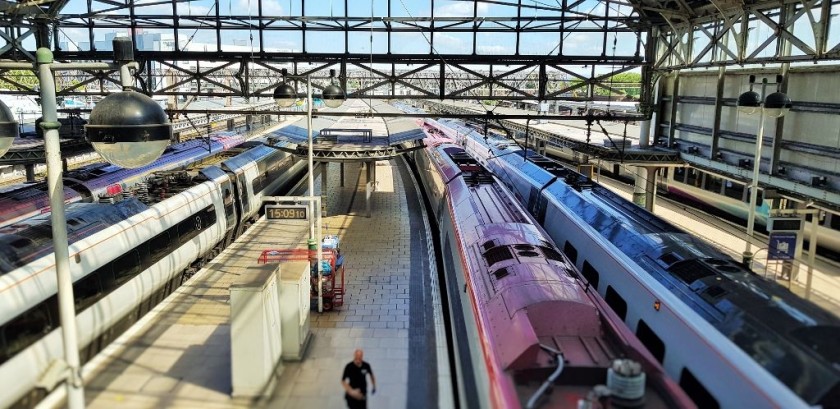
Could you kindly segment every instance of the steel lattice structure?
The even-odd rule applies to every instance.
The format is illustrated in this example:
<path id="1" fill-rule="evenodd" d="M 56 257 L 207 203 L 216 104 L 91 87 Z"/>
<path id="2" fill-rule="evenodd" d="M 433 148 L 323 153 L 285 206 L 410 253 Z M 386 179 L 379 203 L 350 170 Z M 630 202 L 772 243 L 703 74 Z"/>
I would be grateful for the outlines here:
<path id="1" fill-rule="evenodd" d="M 649 114 L 652 103 L 651 86 L 663 72 L 709 66 L 784 63 L 838 59 L 840 55 L 836 12 L 840 0 L 767 1 L 713 0 L 559 0 L 552 3 L 521 0 L 466 1 L 434 0 L 421 4 L 402 0 L 345 0 L 325 1 L 290 0 L 287 5 L 277 0 L 93 0 L 24 0 L 20 2 L 0 1 L 0 59 L 33 60 L 35 47 L 48 46 L 61 61 L 110 60 L 109 39 L 118 34 L 131 36 L 137 48 L 135 55 L 144 67 L 136 74 L 138 87 L 147 94 L 174 97 L 269 97 L 284 67 L 294 75 L 311 75 L 319 89 L 328 83 L 330 69 L 351 98 L 389 99 L 586 100 L 622 97 L 628 86 L 637 88 L 644 116 Z M 105 95 L 118 87 L 115 72 L 77 72 L 59 78 L 59 95 Z M 12 93 L 36 94 L 25 73 L 0 72 L 0 85 Z M 616 74 L 641 71 L 641 79 L 634 84 L 616 84 Z M 158 45 L 143 44 L 155 36 Z"/>
<path id="2" fill-rule="evenodd" d="M 295 0 L 278 10 L 277 1 L 252 0 L 248 14 L 218 0 L 119 1 L 93 0 L 87 2 L 38 0 L 24 3 L 0 3 L 6 14 L 0 22 L 4 29 L 0 37 L 0 59 L 33 60 L 35 46 L 49 46 L 60 60 L 107 60 L 112 57 L 106 41 L 116 33 L 131 35 L 138 49 L 134 54 L 144 68 L 137 73 L 138 87 L 150 95 L 179 96 L 268 97 L 279 82 L 282 67 L 295 75 L 312 75 L 317 88 L 327 83 L 329 70 L 334 70 L 350 98 L 407 98 L 513 100 L 591 99 L 599 93 L 618 98 L 621 93 L 612 76 L 647 66 L 642 38 L 648 27 L 630 5 L 616 1 L 563 1 L 552 7 L 520 1 L 469 2 L 432 0 L 418 12 L 399 0 L 379 1 L 375 11 L 368 0 L 336 0 L 339 11 L 329 16 L 313 14 L 321 10 L 315 1 Z M 114 73 L 79 72 L 64 77 L 58 95 L 102 95 L 112 91 L 118 84 Z M 13 86 L 13 93 L 34 94 L 32 86 L 7 72 L 0 74 L 2 86 Z M 170 46 L 153 50 L 140 46 L 148 34 L 159 34 Z M 285 49 L 271 46 L 276 43 L 288 44 Z M 398 46 L 406 42 L 414 44 L 408 48 Z M 506 46 L 496 45 L 503 36 Z M 324 48 L 325 39 L 334 40 Z M 204 47 L 196 47 L 200 38 Z M 642 88 L 639 81 L 631 86 Z"/>

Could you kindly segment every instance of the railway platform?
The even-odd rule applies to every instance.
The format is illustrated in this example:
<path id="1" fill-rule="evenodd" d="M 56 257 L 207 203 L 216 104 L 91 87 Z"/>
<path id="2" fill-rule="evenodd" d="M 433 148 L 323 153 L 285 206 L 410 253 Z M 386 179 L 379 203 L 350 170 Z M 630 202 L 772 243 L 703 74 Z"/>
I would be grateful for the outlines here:
<path id="1" fill-rule="evenodd" d="M 344 184 L 340 180 L 339 164 L 323 164 L 316 169 L 315 193 L 323 196 L 326 202 L 325 233 L 339 235 L 345 262 L 347 284 L 344 305 L 328 313 L 309 312 L 313 337 L 301 361 L 285 363 L 272 394 L 256 400 L 231 397 L 231 363 L 230 286 L 238 276 L 257 265 L 257 260 L 264 249 L 290 247 L 304 248 L 309 230 L 305 222 L 294 226 L 261 219 L 240 238 L 83 368 L 88 408 L 151 408 L 166 407 L 199 408 L 261 407 L 282 408 L 340 408 L 345 406 L 340 378 L 344 366 L 353 359 L 353 350 L 361 347 L 376 376 L 376 394 L 370 397 L 368 408 L 431 407 L 451 407 L 451 385 L 435 269 L 434 255 L 424 214 L 410 173 L 401 158 L 378 163 L 370 217 L 366 217 L 364 196 L 365 172 L 361 163 L 344 164 Z"/>

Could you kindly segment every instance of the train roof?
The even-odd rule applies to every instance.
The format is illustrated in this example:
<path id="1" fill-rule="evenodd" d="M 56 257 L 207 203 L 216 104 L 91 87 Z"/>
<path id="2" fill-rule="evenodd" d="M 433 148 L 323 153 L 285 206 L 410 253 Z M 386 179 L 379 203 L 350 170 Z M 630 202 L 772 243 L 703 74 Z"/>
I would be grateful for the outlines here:
<path id="1" fill-rule="evenodd" d="M 49 213 L 30 218 L 24 221 L 0 228 L 0 274 L 5 274 L 13 270 L 52 252 L 53 243 L 51 215 Z M 83 203 L 75 203 L 67 205 L 66 212 L 68 244 L 71 244 L 141 212 L 149 207 L 133 198 L 113 204 Z"/>
<path id="2" fill-rule="evenodd" d="M 806 401 L 815 404 L 840 399 L 840 350 L 836 347 L 840 339 L 840 319 L 774 282 L 763 279 L 705 241 L 688 233 L 570 169 L 562 172 L 566 177 L 555 177 L 557 164 L 551 164 L 552 169 L 541 169 L 551 160 L 545 159 L 524 161 L 498 154 L 497 159 L 515 168 L 541 186 L 559 203 L 641 267 L 654 278 L 675 294 L 752 358 Z"/>
<path id="3" fill-rule="evenodd" d="M 579 277 L 572 263 L 550 243 L 542 230 L 497 179 L 458 146 L 448 143 L 429 148 L 448 189 L 452 217 L 469 267 L 467 272 L 477 310 L 478 320 L 483 323 L 486 340 L 499 365 L 512 379 L 520 402 L 526 402 L 535 391 L 533 380 L 545 381 L 553 367 L 552 351 L 562 351 L 563 380 L 553 384 L 554 392 L 546 397 L 549 408 L 564 405 L 570 397 L 584 395 L 606 378 L 606 372 L 613 360 L 622 357 L 632 357 L 642 363 L 652 383 L 668 384 L 661 368 L 657 366 L 638 341 L 631 347 L 632 334 Z M 676 404 L 670 400 L 681 393 L 655 389 L 651 384 L 645 394 L 648 407 L 668 407 Z"/>

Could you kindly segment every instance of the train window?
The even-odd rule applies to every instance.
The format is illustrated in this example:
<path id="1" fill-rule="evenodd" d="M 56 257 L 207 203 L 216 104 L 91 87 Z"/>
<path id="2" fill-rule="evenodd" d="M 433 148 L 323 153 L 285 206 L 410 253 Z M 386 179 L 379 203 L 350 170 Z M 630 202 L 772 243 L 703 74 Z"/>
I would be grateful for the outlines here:
<path id="1" fill-rule="evenodd" d="M 840 215 L 833 214 L 829 214 L 826 216 L 830 219 L 827 224 L 828 224 L 831 229 L 836 230 L 840 230 Z"/>
<path id="2" fill-rule="evenodd" d="M 683 368 L 680 378 L 679 383 L 688 396 L 694 401 L 698 408 L 718 409 L 720 406 L 718 402 L 698 380 L 694 376 L 687 368 Z"/>
<path id="3" fill-rule="evenodd" d="M 695 185 L 698 181 L 701 172 L 695 169 L 691 168 L 687 170 L 685 183 L 691 185 Z"/>
<path id="4" fill-rule="evenodd" d="M 705 187 L 704 185 L 705 190 L 716 193 L 720 193 L 723 184 L 723 180 L 719 177 L 714 176 L 706 173 L 705 183 Z"/>
<path id="5" fill-rule="evenodd" d="M 742 200 L 744 193 L 744 185 L 728 180 L 724 182 L 724 195 L 738 200 Z"/>
<path id="6" fill-rule="evenodd" d="M 568 241 L 566 241 L 564 245 L 564 250 L 563 250 L 566 255 L 571 261 L 574 264 L 576 264 L 577 257 L 578 253 L 575 247 Z"/>
<path id="7" fill-rule="evenodd" d="M 619 317 L 623 320 L 626 318 L 627 308 L 627 304 L 625 300 L 614 290 L 612 286 L 608 286 L 607 289 L 605 300 L 610 307 L 614 310 Z"/>
<path id="8" fill-rule="evenodd" d="M 112 264 L 116 282 L 118 286 L 123 284 L 138 274 L 141 269 L 138 254 L 135 250 L 132 250 L 114 261 Z"/>
<path id="9" fill-rule="evenodd" d="M 153 263 L 160 260 L 164 257 L 170 252 L 171 240 L 169 230 L 168 230 L 161 233 L 149 240 L 149 246 L 150 256 Z"/>
<path id="10" fill-rule="evenodd" d="M 92 305 L 94 303 L 104 294 L 103 288 L 98 274 L 92 273 L 73 284 L 76 311 L 81 311 Z"/>
<path id="11" fill-rule="evenodd" d="M 233 196 L 230 188 L 225 188 L 224 193 L 224 203 L 225 213 L 226 217 L 231 218 L 234 214 L 234 209 Z"/>
<path id="12" fill-rule="evenodd" d="M 53 329 L 53 323 L 58 319 L 54 315 L 54 311 L 50 307 L 50 302 L 55 300 L 55 295 L 47 300 L 40 303 L 4 325 L 0 329 L 0 338 L 2 342 L 3 349 L 0 353 L 0 363 L 4 362 L 12 357 L 35 342 Z"/>
<path id="13" fill-rule="evenodd" d="M 591 286 L 597 289 L 599 282 L 599 272 L 586 261 L 584 261 L 583 265 L 583 269 L 582 273 L 584 277 L 589 282 Z"/>
<path id="14" fill-rule="evenodd" d="M 202 220 L 203 218 L 205 228 L 213 225 L 217 222 L 217 217 L 214 206 L 209 206 L 204 209 L 202 216 Z"/>
<path id="15" fill-rule="evenodd" d="M 647 324 L 642 320 L 640 320 L 637 327 L 636 333 L 639 339 L 657 360 L 661 363 L 664 361 L 665 351 L 665 346 L 663 342 Z"/>
<path id="16" fill-rule="evenodd" d="M 23 237 L 18 239 L 11 242 L 10 245 L 13 247 L 20 249 L 20 248 L 24 248 L 32 244 L 32 240 Z"/>
<path id="17" fill-rule="evenodd" d="M 756 207 L 761 207 L 763 203 L 763 195 L 759 191 L 757 195 Z M 749 203 L 750 199 L 750 188 L 747 188 L 747 193 L 746 197 L 742 200 L 746 203 Z"/>
<path id="18" fill-rule="evenodd" d="M 674 169 L 674 180 L 678 182 L 684 182 L 686 173 L 686 168 L 682 167 L 678 167 Z"/>

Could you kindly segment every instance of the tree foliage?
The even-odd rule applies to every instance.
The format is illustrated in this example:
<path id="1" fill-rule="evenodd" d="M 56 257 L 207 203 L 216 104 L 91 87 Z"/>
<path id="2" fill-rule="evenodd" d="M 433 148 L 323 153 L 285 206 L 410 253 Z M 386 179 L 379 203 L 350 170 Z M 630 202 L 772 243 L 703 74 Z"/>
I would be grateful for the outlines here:
<path id="1" fill-rule="evenodd" d="M 39 84 L 38 79 L 34 72 L 29 70 L 10 70 L 1 75 L 0 76 L 0 87 L 16 91 L 25 91 L 27 88 L 22 88 L 14 84 L 18 84 L 33 89 Z"/>

